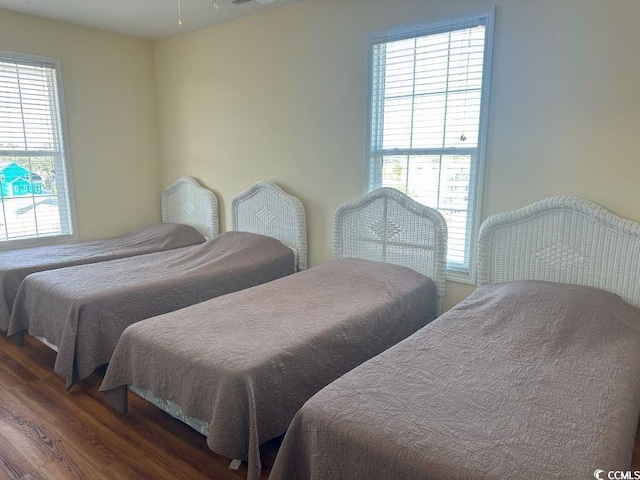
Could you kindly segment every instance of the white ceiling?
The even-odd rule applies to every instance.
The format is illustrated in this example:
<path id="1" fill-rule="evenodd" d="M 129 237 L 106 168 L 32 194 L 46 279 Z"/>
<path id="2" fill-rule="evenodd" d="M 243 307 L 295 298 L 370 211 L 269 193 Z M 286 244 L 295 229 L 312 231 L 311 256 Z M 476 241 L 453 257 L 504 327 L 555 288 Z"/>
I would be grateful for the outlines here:
<path id="1" fill-rule="evenodd" d="M 214 9 L 214 0 L 181 0 L 182 26 L 178 26 L 178 0 L 0 0 L 0 8 L 22 13 L 96 28 L 151 40 L 155 40 L 172 36 L 240 18 L 301 1 L 302 0 L 275 0 L 267 4 L 261 4 L 254 0 L 236 6 L 227 0 L 217 0 L 218 9 Z"/>

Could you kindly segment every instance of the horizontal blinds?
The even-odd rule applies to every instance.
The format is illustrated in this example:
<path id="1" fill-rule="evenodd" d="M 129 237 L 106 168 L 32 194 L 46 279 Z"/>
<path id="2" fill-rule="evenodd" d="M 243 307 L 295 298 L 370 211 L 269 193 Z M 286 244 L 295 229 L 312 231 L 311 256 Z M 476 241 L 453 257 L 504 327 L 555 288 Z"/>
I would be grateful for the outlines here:
<path id="1" fill-rule="evenodd" d="M 397 188 L 418 201 L 439 210 L 447 220 L 449 232 L 448 258 L 449 268 L 463 272 L 469 270 L 474 194 L 477 170 L 486 29 L 486 17 L 476 17 L 427 26 L 416 26 L 372 37 L 372 74 L 371 188 L 389 186 Z"/>
<path id="2" fill-rule="evenodd" d="M 2 211 L 0 217 L 0 241 L 34 238 L 46 236 L 71 234 L 70 210 L 65 165 L 59 101 L 55 64 L 38 63 L 0 57 L 0 198 L 2 202 Z"/>
<path id="3" fill-rule="evenodd" d="M 59 151 L 53 113 L 57 108 L 54 92 L 55 71 L 50 67 L 46 67 L 30 65 L 20 65 L 16 63 L 0 62 L 0 141 L 1 149 L 24 150 L 40 150 Z"/>

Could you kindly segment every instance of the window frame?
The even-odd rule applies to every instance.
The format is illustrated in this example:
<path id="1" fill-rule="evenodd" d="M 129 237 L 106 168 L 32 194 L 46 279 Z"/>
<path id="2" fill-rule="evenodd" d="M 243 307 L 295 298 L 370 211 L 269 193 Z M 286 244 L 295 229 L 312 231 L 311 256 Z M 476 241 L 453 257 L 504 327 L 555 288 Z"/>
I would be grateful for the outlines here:
<path id="1" fill-rule="evenodd" d="M 477 242 L 481 219 L 484 178 L 486 162 L 486 151 L 489 117 L 489 101 L 491 86 L 490 82 L 493 50 L 493 40 L 495 28 L 495 6 L 425 20 L 388 28 L 380 29 L 369 32 L 367 46 L 367 107 L 366 111 L 364 192 L 372 191 L 372 135 L 374 104 L 374 45 L 450 31 L 450 25 L 471 18 L 485 18 L 485 37 L 478 139 L 477 148 L 473 148 L 477 155 L 475 177 L 473 185 L 473 203 L 471 211 L 472 218 L 470 223 L 469 242 L 469 265 L 466 272 L 454 268 L 447 262 L 447 279 L 455 282 L 476 285 Z M 392 149 L 400 154 L 417 153 L 423 150 L 438 150 L 414 148 L 412 149 Z M 463 154 L 463 148 L 456 151 Z"/>
<path id="2" fill-rule="evenodd" d="M 74 243 L 78 241 L 78 233 L 75 200 L 75 192 L 71 164 L 66 112 L 66 100 L 65 100 L 61 60 L 54 57 L 0 50 L 0 61 L 4 60 L 41 66 L 46 65 L 54 68 L 55 74 L 60 126 L 61 144 L 61 154 L 66 182 L 66 194 L 68 201 L 68 208 L 70 233 L 18 239 L 0 241 L 0 251 L 47 245 Z"/>

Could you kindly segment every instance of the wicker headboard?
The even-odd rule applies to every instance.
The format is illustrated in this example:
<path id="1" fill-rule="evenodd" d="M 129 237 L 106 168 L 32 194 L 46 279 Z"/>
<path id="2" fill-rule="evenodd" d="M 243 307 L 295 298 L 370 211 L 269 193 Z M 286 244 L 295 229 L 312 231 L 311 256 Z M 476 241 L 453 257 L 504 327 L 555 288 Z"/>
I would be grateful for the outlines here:
<path id="1" fill-rule="evenodd" d="M 211 191 L 203 187 L 195 180 L 189 177 L 182 177 L 163 190 L 161 199 L 162 221 L 167 222 L 186 224 L 193 227 L 206 237 L 211 238 L 219 234 L 218 204 L 216 195 Z"/>
<path id="2" fill-rule="evenodd" d="M 436 283 L 438 296 L 444 296 L 446 280 L 447 228 L 446 221 L 438 211 L 418 203 L 396 189 L 390 188 L 380 188 L 364 195 L 358 200 L 341 205 L 334 214 L 333 233 L 333 258 L 352 257 L 397 264 L 409 267 L 431 278 Z"/>
<path id="3" fill-rule="evenodd" d="M 613 292 L 634 306 L 640 306 L 640 224 L 617 216 L 590 201 L 570 196 L 560 196 L 549 198 L 515 211 L 493 215 L 486 220 L 480 228 L 479 242 L 478 284 L 482 284 L 524 280 L 542 280 L 591 286 Z"/>
<path id="4" fill-rule="evenodd" d="M 305 211 L 301 201 L 295 197 L 283 191 L 280 187 L 268 181 L 259 181 L 235 197 L 232 202 L 231 218 L 233 230 L 249 232 L 274 237 L 297 252 L 297 266 L 299 270 L 307 269 L 307 235 Z"/>

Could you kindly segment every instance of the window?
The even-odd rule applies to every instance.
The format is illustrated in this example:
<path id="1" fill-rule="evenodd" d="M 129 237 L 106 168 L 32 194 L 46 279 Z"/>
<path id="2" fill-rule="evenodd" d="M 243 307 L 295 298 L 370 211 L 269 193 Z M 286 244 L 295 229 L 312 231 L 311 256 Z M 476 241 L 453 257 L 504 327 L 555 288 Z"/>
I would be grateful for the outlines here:
<path id="1" fill-rule="evenodd" d="M 372 33 L 370 37 L 370 119 L 368 165 L 368 186 L 370 190 L 384 186 L 397 188 L 419 202 L 439 210 L 447 220 L 449 233 L 448 254 L 448 275 L 453 280 L 475 283 L 475 258 L 473 246 L 477 235 L 486 125 L 486 112 L 493 18 L 493 9 L 481 12 Z"/>
<path id="2" fill-rule="evenodd" d="M 0 203 L 2 207 L 0 214 L 0 247 L 74 238 L 74 229 L 71 205 L 64 134 L 61 78 L 59 61 L 55 59 L 0 52 Z M 33 184 L 37 180 L 37 189 Z"/>

